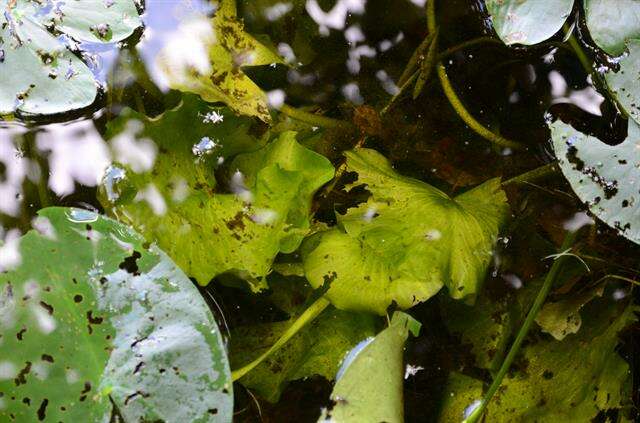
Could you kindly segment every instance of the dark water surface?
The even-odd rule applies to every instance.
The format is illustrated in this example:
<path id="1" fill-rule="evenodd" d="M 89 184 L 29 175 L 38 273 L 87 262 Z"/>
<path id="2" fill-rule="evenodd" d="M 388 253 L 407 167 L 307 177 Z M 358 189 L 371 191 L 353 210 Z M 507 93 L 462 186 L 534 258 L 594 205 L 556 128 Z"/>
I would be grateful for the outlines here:
<path id="1" fill-rule="evenodd" d="M 408 94 L 398 99 L 381 120 L 382 130 L 366 140 L 366 146 L 377 149 L 392 161 L 399 172 L 425 181 L 452 195 L 493 177 L 510 178 L 553 161 L 547 119 L 559 118 L 614 145 L 626 137 L 624 119 L 598 93 L 576 57 L 562 44 L 561 34 L 549 42 L 531 48 L 510 48 L 493 40 L 456 51 L 445 60 L 454 87 L 471 113 L 492 130 L 529 147 L 522 153 L 494 147 L 464 125 L 443 94 L 437 79 L 432 77 L 416 101 Z M 106 86 L 91 109 L 31 122 L 0 122 L 0 219 L 3 239 L 8 244 L 28 229 L 37 209 L 50 205 L 74 206 L 102 211 L 97 191 L 109 164 L 115 160 L 144 168 L 153 163 L 157 148 L 152 141 L 141 136 L 137 122 L 130 122 L 122 136 L 105 141 L 106 124 L 129 108 L 154 117 L 180 105 L 181 93 L 165 90 L 154 64 L 155 54 L 170 41 L 184 15 L 213 13 L 208 4 L 193 0 L 146 0 L 144 17 L 146 28 L 131 39 L 119 55 L 114 49 L 87 47 L 95 56 L 94 72 Z M 348 120 L 368 106 L 380 110 L 399 89 L 396 82 L 412 54 L 426 34 L 425 0 L 345 0 L 317 2 L 328 14 L 314 13 L 313 3 L 304 17 L 293 16 L 287 1 L 239 1 L 239 11 L 250 33 L 267 35 L 275 47 L 296 66 L 255 67 L 246 71 L 276 104 L 281 99 L 296 107 L 314 106 L 328 116 Z M 509 299 L 512 291 L 547 272 L 549 262 L 540 261 L 541 253 L 562 242 L 562 225 L 586 210 L 560 175 L 507 190 L 514 217 L 510 226 L 504 233 L 485 287 L 495 301 Z M 422 369 L 405 381 L 406 421 L 422 422 L 435 420 L 448 374 L 454 369 L 490 382 L 490 374 L 474 367 L 469 348 L 445 328 L 438 296 L 412 309 L 411 314 L 423 323 L 423 334 L 408 342 L 407 362 Z M 319 377 L 289 383 L 279 403 L 271 404 L 254 397 L 239 385 L 236 389 L 236 421 L 315 421 L 330 395 L 331 383 Z M 640 275 L 640 249 L 600 223 L 589 228 L 590 281 L 613 273 L 637 280 Z M 262 297 L 213 282 L 203 289 L 221 323 L 223 316 L 228 328 L 285 318 Z M 441 50 L 493 33 L 482 2 L 471 0 L 442 1 L 438 11 Z M 640 405 L 640 326 L 636 325 L 621 335 L 620 354 L 629 361 L 633 377 L 633 400 Z M 335 210 L 341 211 L 363 200 L 362 193 L 337 190 L 315 203 L 318 218 L 332 224 Z M 352 147 L 358 140 L 330 135 L 317 149 L 338 164 L 341 152 Z M 609 292 L 639 301 L 640 296 L 624 282 L 611 282 Z M 184 120 L 202 120 L 208 117 L 185 115 Z M 253 130 L 259 133 L 265 129 L 256 121 Z M 609 66 L 604 57 L 593 57 L 604 66 Z M 189 46 L 173 46 L 190 54 Z M 189 144 L 197 145 L 202 139 L 192 139 Z"/>

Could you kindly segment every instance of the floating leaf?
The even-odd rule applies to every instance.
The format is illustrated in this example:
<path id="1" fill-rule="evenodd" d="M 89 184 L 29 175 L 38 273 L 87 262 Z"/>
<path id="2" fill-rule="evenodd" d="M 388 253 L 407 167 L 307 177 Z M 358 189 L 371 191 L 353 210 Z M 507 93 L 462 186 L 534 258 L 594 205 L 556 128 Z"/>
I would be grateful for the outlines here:
<path id="1" fill-rule="evenodd" d="M 379 422 L 400 423 L 404 421 L 403 386 L 404 363 L 403 358 L 404 344 L 410 332 L 417 337 L 421 324 L 405 313 L 395 312 L 388 328 L 379 333 L 376 337 L 364 342 L 348 354 L 339 373 L 331 397 L 333 408 L 323 411 L 323 415 L 319 421 L 354 422 Z"/>
<path id="2" fill-rule="evenodd" d="M 633 40 L 628 43 L 629 54 L 620 60 L 619 64 L 621 69 L 617 72 L 608 72 L 605 77 L 608 85 L 618 102 L 629 116 L 636 121 L 640 125 L 640 40 Z"/>
<path id="3" fill-rule="evenodd" d="M 531 45 L 545 41 L 559 31 L 569 15 L 573 7 L 573 0 L 550 0 L 546 1 L 532 0 L 486 0 L 486 5 L 492 19 L 494 29 L 502 41 L 508 45 L 516 44 Z"/>
<path id="4" fill-rule="evenodd" d="M 602 412 L 623 407 L 626 401 L 625 382 L 629 376 L 629 365 L 617 354 L 618 332 L 637 319 L 633 316 L 636 306 L 612 303 L 609 299 L 597 299 L 585 306 L 583 328 L 579 333 L 569 335 L 561 342 L 548 337 L 532 339 L 523 349 L 512 371 L 506 376 L 500 389 L 486 410 L 486 420 L 493 422 L 530 421 L 590 421 Z M 462 420 L 466 410 L 470 410 L 482 396 L 482 382 L 453 372 L 443 394 L 444 402 L 439 421 L 449 422 Z M 470 332 L 477 329 L 472 322 L 477 319 L 479 310 L 471 310 L 466 316 Z M 475 337 L 482 343 L 482 335 Z M 484 336 L 490 336 L 490 332 L 485 332 Z"/>
<path id="5" fill-rule="evenodd" d="M 231 392 L 230 372 L 220 332 L 204 300 L 188 278 L 165 254 L 154 246 L 148 247 L 142 238 L 128 227 L 85 210 L 58 208 L 40 210 L 34 229 L 22 237 L 20 244 L 21 266 L 0 276 L 0 328 L 3 335 L 0 345 L 1 391 L 0 421 L 109 421 L 112 413 L 121 415 L 127 421 L 231 421 L 233 396 Z"/>
<path id="6" fill-rule="evenodd" d="M 266 122 L 271 120 L 267 105 L 267 96 L 251 79 L 242 72 L 241 67 L 282 63 L 282 59 L 257 40 L 245 32 L 243 22 L 237 18 L 235 0 L 220 0 L 212 22 L 204 17 L 197 17 L 182 23 L 173 40 L 161 51 L 156 59 L 166 84 L 171 88 L 198 94 L 205 100 L 211 102 L 223 102 L 239 113 L 257 117 Z M 190 45 L 188 55 L 183 51 L 184 45 Z"/>
<path id="7" fill-rule="evenodd" d="M 633 242 L 640 243 L 640 126 L 632 120 L 628 121 L 628 137 L 621 144 L 613 146 L 607 145 L 596 138 L 579 132 L 569 125 L 558 120 L 550 125 L 555 153 L 563 173 L 577 195 L 589 208 L 593 214 Z"/>
<path id="8" fill-rule="evenodd" d="M 331 308 L 322 313 L 311 323 L 300 331 L 282 347 L 249 373 L 240 379 L 240 383 L 269 401 L 276 402 L 289 381 L 320 375 L 329 380 L 333 380 L 342 359 L 358 342 L 375 335 L 376 319 L 371 315 L 345 312 Z M 250 362 L 270 348 L 302 311 L 298 308 L 292 310 L 290 306 L 284 306 L 286 310 L 295 311 L 290 320 L 279 322 L 240 327 L 232 331 L 231 355 L 233 367 L 238 367 Z M 285 297 L 292 297 L 285 301 L 288 305 L 299 295 L 298 288 L 302 283 L 299 279 L 284 282 L 270 281 L 270 285 L 281 304 Z"/>
<path id="9" fill-rule="evenodd" d="M 141 23 L 135 4 L 132 0 L 114 0 L 110 3 L 103 0 L 88 0 L 51 3 L 21 0 L 15 1 L 1 0 L 0 8 L 3 12 L 0 22 L 0 68 L 3 77 L 0 83 L 0 114 L 9 114 L 17 111 L 26 114 L 53 114 L 82 108 L 92 104 L 97 93 L 97 85 L 89 68 L 69 50 L 65 44 L 53 34 L 60 32 L 82 42 L 117 42 L 129 36 Z"/>
<path id="10" fill-rule="evenodd" d="M 189 136 L 195 132 L 185 128 L 184 109 L 157 121 L 145 121 L 145 128 L 142 134 L 151 137 L 160 149 L 152 169 L 137 174 L 125 166 L 121 166 L 126 172 L 125 185 L 131 186 L 136 196 L 125 201 L 119 200 L 115 204 L 103 199 L 105 206 L 113 208 L 113 213 L 137 228 L 150 239 L 154 239 L 187 273 L 205 286 L 215 276 L 228 271 L 240 272 L 255 282 L 254 289 L 264 288 L 264 282 L 256 281 L 269 274 L 274 257 L 280 252 L 293 252 L 299 245 L 309 229 L 310 206 L 313 193 L 333 177 L 333 168 L 328 160 L 295 142 L 295 133 L 287 132 L 260 149 L 263 144 L 247 133 L 249 118 L 238 118 L 228 111 L 219 110 L 224 116 L 224 121 L 200 132 L 218 145 L 211 154 L 198 158 L 191 151 L 200 138 Z M 239 155 L 229 166 L 235 172 L 230 181 L 217 182 L 214 173 L 218 155 L 226 157 L 243 149 L 256 151 Z"/>
<path id="11" fill-rule="evenodd" d="M 394 300 L 403 310 L 429 298 L 446 285 L 451 296 L 458 299 L 471 296 L 478 292 L 492 257 L 492 249 L 500 227 L 507 217 L 508 205 L 498 179 L 493 179 L 467 192 L 452 198 L 426 183 L 397 174 L 386 159 L 374 150 L 360 149 L 347 153 L 347 169 L 358 173 L 357 185 L 365 185 L 372 195 L 367 202 L 349 210 L 344 216 L 338 215 L 339 227 L 313 235 L 304 243 L 303 254 L 306 275 L 312 286 L 319 287 L 328 282 L 330 288 L 327 294 L 332 303 L 340 309 L 368 311 L 383 314 Z"/>
<path id="12" fill-rule="evenodd" d="M 636 0 L 616 0 L 615 7 L 612 7 L 612 2 L 605 0 L 585 0 L 584 4 L 586 23 L 591 37 L 597 45 L 610 55 L 617 56 L 621 54 L 625 51 L 625 44 L 629 39 L 640 38 L 640 1 Z"/>

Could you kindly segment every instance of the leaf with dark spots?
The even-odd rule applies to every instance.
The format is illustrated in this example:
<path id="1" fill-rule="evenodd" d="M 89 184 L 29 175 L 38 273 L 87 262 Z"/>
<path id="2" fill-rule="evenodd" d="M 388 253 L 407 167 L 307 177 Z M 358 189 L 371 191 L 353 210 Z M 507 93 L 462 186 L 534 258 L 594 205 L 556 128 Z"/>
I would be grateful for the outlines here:
<path id="1" fill-rule="evenodd" d="M 614 146 L 607 145 L 596 138 L 579 132 L 569 125 L 559 121 L 550 124 L 554 149 L 562 171 L 576 194 L 589 208 L 593 214 L 631 241 L 640 244 L 640 171 L 640 125 L 630 118 L 628 122 L 628 136 L 622 143 Z"/>
<path id="2" fill-rule="evenodd" d="M 10 392 L 12 397 L 0 398 L 0 420 L 36 421 L 38 408 L 43 421 L 107 421 L 113 409 L 112 400 L 123 411 L 124 421 L 152 421 L 159 416 L 175 416 L 175 421 L 231 421 L 232 407 L 230 373 L 220 332 L 206 303 L 192 283 L 158 247 L 144 249 L 142 237 L 120 223 L 85 211 L 63 208 L 49 208 L 40 211 L 39 216 L 51 222 L 54 238 L 34 229 L 20 238 L 19 247 L 22 263 L 14 269 L 0 273 L 0 392 Z M 123 245 L 131 246 L 131 257 L 137 268 L 137 277 L 119 268 L 123 258 Z M 122 406 L 127 397 L 137 391 L 148 393 L 144 401 L 129 400 L 129 407 Z M 142 348 L 131 348 L 131 344 L 147 336 L 154 339 Z M 179 373 L 159 374 L 158 370 L 168 365 L 181 369 Z M 211 407 L 220 410 L 214 419 L 208 412 Z M 92 236 L 92 242 L 86 242 L 87 231 L 101 236 Z M 31 298 L 22 301 L 23 294 Z"/>
<path id="3" fill-rule="evenodd" d="M 137 260 L 141 258 L 142 256 L 138 251 L 134 251 L 131 256 L 126 257 L 123 262 L 119 264 L 119 268 L 127 271 L 127 272 L 136 276 L 140 275 L 137 263 Z"/>

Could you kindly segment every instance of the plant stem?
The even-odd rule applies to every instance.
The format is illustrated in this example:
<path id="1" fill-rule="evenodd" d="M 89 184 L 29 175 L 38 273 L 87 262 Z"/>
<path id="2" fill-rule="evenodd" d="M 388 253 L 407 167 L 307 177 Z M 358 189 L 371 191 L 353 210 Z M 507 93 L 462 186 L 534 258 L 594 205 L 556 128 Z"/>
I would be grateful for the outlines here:
<path id="1" fill-rule="evenodd" d="M 395 102 L 417 78 L 420 72 L 421 71 L 417 70 L 407 79 L 399 89 L 397 93 L 390 99 L 386 106 L 382 108 L 380 112 L 380 116 L 384 116 Z"/>
<path id="2" fill-rule="evenodd" d="M 257 366 L 269 356 L 278 350 L 284 345 L 307 324 L 313 321 L 330 303 L 325 297 L 320 297 L 303 312 L 281 336 L 266 352 L 250 363 L 239 369 L 232 372 L 232 380 L 237 381 L 248 373 Z"/>
<path id="3" fill-rule="evenodd" d="M 570 46 L 576 55 L 583 67 L 588 74 L 592 74 L 593 70 L 592 62 L 589 59 L 572 32 L 568 32 L 571 30 L 566 23 L 563 26 L 563 30 L 565 34 L 569 35 L 568 40 L 567 40 Z"/>
<path id="4" fill-rule="evenodd" d="M 440 52 L 438 56 L 438 60 L 441 61 L 445 59 L 455 53 L 459 51 L 479 44 L 488 43 L 503 44 L 502 41 L 490 36 L 483 36 L 477 38 L 466 41 L 454 46 Z"/>
<path id="5" fill-rule="evenodd" d="M 533 323 L 535 318 L 545 301 L 562 266 L 568 255 L 562 255 L 557 256 L 540 289 L 528 313 L 524 322 L 518 332 L 516 338 L 502 364 L 497 374 L 480 404 L 462 423 L 475 423 L 481 418 L 488 404 L 500 386 L 503 379 L 517 355 Z M 566 252 L 573 244 L 577 235 L 577 232 L 568 231 L 562 244 L 560 251 Z"/>
<path id="6" fill-rule="evenodd" d="M 437 73 L 441 83 L 445 95 L 456 112 L 467 125 L 478 134 L 489 141 L 499 146 L 515 149 L 520 149 L 525 148 L 521 144 L 503 137 L 489 130 L 480 123 L 468 112 L 455 92 L 447 75 L 444 65 L 440 62 L 437 66 Z M 435 0 L 429 0 L 427 7 L 427 18 L 428 28 L 430 32 L 434 31 L 436 27 L 435 8 Z"/>
<path id="7" fill-rule="evenodd" d="M 278 110 L 293 119 L 310 124 L 311 125 L 326 128 L 339 128 L 349 130 L 353 129 L 353 125 L 346 121 L 330 118 L 323 116 L 303 111 L 285 104 L 283 104 Z"/>
<path id="8" fill-rule="evenodd" d="M 553 174 L 557 171 L 557 162 L 552 162 L 524 173 L 520 175 L 513 177 L 501 183 L 504 186 L 514 184 L 520 184 L 543 178 Z"/>

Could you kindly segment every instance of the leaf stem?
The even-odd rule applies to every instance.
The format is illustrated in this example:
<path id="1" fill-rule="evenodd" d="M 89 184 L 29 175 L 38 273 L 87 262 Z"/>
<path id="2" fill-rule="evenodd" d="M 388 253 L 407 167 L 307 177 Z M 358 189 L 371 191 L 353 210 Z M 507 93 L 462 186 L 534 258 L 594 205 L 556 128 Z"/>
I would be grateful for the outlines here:
<path id="1" fill-rule="evenodd" d="M 232 380 L 237 381 L 252 370 L 273 353 L 280 349 L 284 345 L 307 324 L 313 321 L 330 303 L 325 297 L 320 297 L 305 310 L 267 351 L 250 363 L 239 369 L 232 372 Z"/>
<path id="2" fill-rule="evenodd" d="M 524 322 L 518 332 L 516 338 L 511 347 L 492 383 L 484 397 L 480 403 L 462 423 L 476 423 L 482 416 L 491 399 L 499 388 L 505 375 L 519 352 L 520 348 L 528 333 L 534 321 L 536 316 L 544 303 L 563 264 L 566 259 L 572 255 L 560 254 L 555 259 L 536 297 L 534 302 L 529 311 Z M 559 251 L 566 251 L 570 249 L 574 242 L 578 232 L 568 231 L 562 245 Z"/>
<path id="3" fill-rule="evenodd" d="M 592 62 L 589 59 L 584 51 L 581 47 L 572 31 L 566 22 L 563 26 L 563 31 L 568 37 L 567 41 L 570 46 L 582 65 L 585 70 L 588 74 L 592 74 L 593 70 Z"/>
<path id="4" fill-rule="evenodd" d="M 462 120 L 473 130 L 479 135 L 491 142 L 499 146 L 514 149 L 522 149 L 525 147 L 521 144 L 503 137 L 493 132 L 485 127 L 472 116 L 467 110 L 455 92 L 450 81 L 443 64 L 440 61 L 437 66 L 437 73 L 441 83 L 444 92 L 451 105 Z M 427 6 L 427 18 L 428 28 L 430 32 L 434 31 L 436 27 L 435 8 L 435 0 L 430 0 Z"/>
<path id="5" fill-rule="evenodd" d="M 338 128 L 347 130 L 351 130 L 354 128 L 352 124 L 346 121 L 331 118 L 307 112 L 301 110 L 283 103 L 278 110 L 291 118 L 311 125 L 326 128 Z"/>
<path id="6" fill-rule="evenodd" d="M 552 162 L 524 173 L 511 178 L 501 183 L 504 186 L 514 184 L 520 184 L 527 183 L 531 181 L 539 179 L 544 178 L 557 172 L 557 162 Z"/>

